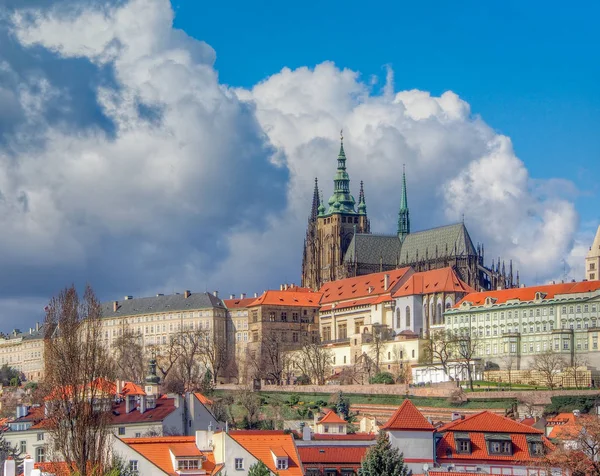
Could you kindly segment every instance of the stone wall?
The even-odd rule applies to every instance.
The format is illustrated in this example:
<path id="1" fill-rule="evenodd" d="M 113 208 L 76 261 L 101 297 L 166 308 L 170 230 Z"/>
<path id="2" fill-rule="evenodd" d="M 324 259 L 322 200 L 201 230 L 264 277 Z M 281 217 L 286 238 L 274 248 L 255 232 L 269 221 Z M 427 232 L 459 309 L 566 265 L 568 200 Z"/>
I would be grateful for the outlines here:
<path id="1" fill-rule="evenodd" d="M 260 391 L 271 392 L 310 393 L 321 393 L 332 394 L 341 391 L 348 394 L 396 395 L 401 396 L 407 395 L 425 397 L 442 397 L 447 398 L 457 389 L 456 382 L 445 382 L 439 384 L 423 387 L 410 387 L 404 384 L 386 385 L 371 384 L 369 385 L 326 385 L 322 386 L 314 385 L 285 385 L 281 386 L 271 385 L 263 385 Z"/>
<path id="2" fill-rule="evenodd" d="M 516 399 L 519 401 L 531 401 L 532 404 L 539 405 L 545 405 L 551 403 L 551 397 L 556 396 L 576 396 L 580 395 L 593 397 L 596 396 L 600 396 L 600 391 L 596 389 L 597 390 L 565 390 L 543 391 L 500 391 L 480 392 L 468 393 L 467 396 L 468 400 L 503 399 Z"/>
<path id="3" fill-rule="evenodd" d="M 484 380 L 494 382 L 498 382 L 518 384 L 536 385 L 542 387 L 546 386 L 547 381 L 544 375 L 537 371 L 533 370 L 514 370 L 510 372 L 503 370 L 484 371 Z M 571 368 L 566 371 L 557 373 L 554 378 L 555 387 L 572 388 L 576 387 L 583 388 L 587 388 L 600 383 L 600 372 L 595 369 L 578 368 L 575 372 Z"/>

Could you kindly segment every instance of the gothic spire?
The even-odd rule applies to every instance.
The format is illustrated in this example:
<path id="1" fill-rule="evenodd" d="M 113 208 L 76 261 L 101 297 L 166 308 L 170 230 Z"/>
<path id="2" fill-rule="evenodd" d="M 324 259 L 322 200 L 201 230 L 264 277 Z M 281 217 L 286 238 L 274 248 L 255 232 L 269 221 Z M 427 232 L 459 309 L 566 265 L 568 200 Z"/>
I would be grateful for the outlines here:
<path id="1" fill-rule="evenodd" d="M 309 220 L 311 222 L 315 221 L 319 213 L 320 199 L 318 185 L 318 180 L 319 179 L 315 178 L 315 184 L 314 188 L 312 204 L 310 217 Z"/>
<path id="2" fill-rule="evenodd" d="M 349 176 L 346 170 L 346 158 L 343 143 L 343 130 L 340 133 L 340 149 L 337 160 L 338 164 L 336 173 L 334 177 L 334 192 L 328 201 L 329 207 L 328 213 L 346 213 L 355 214 L 355 199 L 350 193 L 350 181 Z"/>
<path id="3" fill-rule="evenodd" d="M 360 184 L 359 200 L 358 209 L 358 213 L 362 215 L 366 214 L 366 203 L 365 198 L 363 181 L 361 181 Z"/>
<path id="4" fill-rule="evenodd" d="M 410 232 L 410 224 L 408 204 L 407 195 L 406 178 L 405 171 L 405 166 L 403 165 L 402 185 L 401 196 L 400 208 L 398 218 L 398 228 L 397 232 L 400 239 L 403 242 L 406 237 Z"/>

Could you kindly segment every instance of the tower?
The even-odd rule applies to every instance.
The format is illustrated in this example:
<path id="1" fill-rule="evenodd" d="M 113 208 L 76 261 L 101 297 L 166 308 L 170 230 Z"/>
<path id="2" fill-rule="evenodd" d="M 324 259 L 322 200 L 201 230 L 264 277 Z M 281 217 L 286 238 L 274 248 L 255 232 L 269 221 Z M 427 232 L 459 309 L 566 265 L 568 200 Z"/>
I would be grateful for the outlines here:
<path id="1" fill-rule="evenodd" d="M 407 197 L 406 178 L 404 166 L 403 167 L 402 183 L 401 196 L 400 207 L 398 217 L 398 228 L 397 233 L 399 238 L 402 243 L 406 237 L 410 232 L 410 222 L 408 204 Z"/>
<path id="2" fill-rule="evenodd" d="M 344 256 L 355 233 L 369 233 L 364 185 L 361 181 L 358 205 L 358 211 L 356 207 L 356 200 L 350 192 L 350 178 L 346 168 L 346 158 L 343 141 L 343 134 L 340 138 L 340 148 L 337 160 L 337 168 L 334 177 L 334 189 L 326 208 L 318 191 L 318 186 L 315 179 L 315 190 L 313 194 L 313 202 L 306 235 L 302 269 L 302 286 L 314 289 L 319 289 L 323 283 L 330 281 L 347 277 L 343 261 Z M 315 204 L 317 205 L 315 216 Z"/>
<path id="3" fill-rule="evenodd" d="M 592 245 L 586 257 L 585 268 L 585 273 L 586 279 L 591 281 L 596 280 L 600 280 L 600 226 L 599 226 L 594 240 Z"/>

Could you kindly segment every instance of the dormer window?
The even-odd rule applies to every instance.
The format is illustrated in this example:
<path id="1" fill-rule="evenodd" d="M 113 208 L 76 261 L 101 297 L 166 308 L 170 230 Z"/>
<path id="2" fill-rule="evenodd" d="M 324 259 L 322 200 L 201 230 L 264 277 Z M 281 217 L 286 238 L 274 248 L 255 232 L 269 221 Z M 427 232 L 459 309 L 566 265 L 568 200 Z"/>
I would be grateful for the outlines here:
<path id="1" fill-rule="evenodd" d="M 178 459 L 177 462 L 177 467 L 178 471 L 184 470 L 188 470 L 199 469 L 200 465 L 200 460 L 196 459 Z"/>
<path id="2" fill-rule="evenodd" d="M 544 457 L 544 447 L 542 439 L 540 435 L 527 435 L 526 438 L 530 455 L 533 457 Z"/>
<path id="3" fill-rule="evenodd" d="M 278 457 L 276 461 L 276 465 L 278 470 L 287 470 L 288 468 L 288 459 L 287 457 L 283 458 L 282 457 Z"/>
<path id="4" fill-rule="evenodd" d="M 486 434 L 485 437 L 488 449 L 488 454 L 493 455 L 512 455 L 512 440 L 510 435 L 502 434 Z"/>
<path id="5" fill-rule="evenodd" d="M 455 449 L 457 454 L 471 454 L 471 443 L 470 438 L 468 433 L 460 433 L 456 432 L 454 435 L 455 445 Z"/>

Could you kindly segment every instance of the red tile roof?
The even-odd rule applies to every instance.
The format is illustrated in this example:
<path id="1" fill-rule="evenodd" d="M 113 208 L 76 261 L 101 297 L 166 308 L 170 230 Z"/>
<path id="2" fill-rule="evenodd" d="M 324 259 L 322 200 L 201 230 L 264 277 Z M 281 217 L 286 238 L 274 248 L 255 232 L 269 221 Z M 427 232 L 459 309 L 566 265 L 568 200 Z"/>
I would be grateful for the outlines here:
<path id="1" fill-rule="evenodd" d="M 177 444 L 169 445 L 169 449 L 175 457 L 198 457 L 203 454 L 197 447 L 194 440 L 193 442 L 185 442 Z"/>
<path id="2" fill-rule="evenodd" d="M 261 461 L 272 471 L 282 476 L 303 476 L 302 466 L 292 435 L 279 431 L 241 431 L 231 431 L 229 435 L 256 458 Z M 276 467 L 272 452 L 275 447 L 279 452 L 281 448 L 288 456 L 288 469 L 279 471 Z"/>
<path id="3" fill-rule="evenodd" d="M 600 289 L 600 281 L 582 281 L 584 282 L 565 283 L 537 286 L 491 291 L 471 293 L 466 296 L 454 306 L 457 307 L 463 302 L 469 302 L 476 307 L 484 304 L 487 297 L 495 299 L 495 304 L 500 304 L 505 303 L 510 300 L 529 301 L 533 301 L 537 292 L 545 294 L 544 299 L 551 299 L 558 295 L 584 293 L 595 291 Z"/>
<path id="4" fill-rule="evenodd" d="M 407 273 L 412 272 L 412 268 L 407 267 L 399 269 L 376 273 L 350 278 L 329 282 L 323 285 L 320 290 L 323 294 L 321 302 L 322 305 L 340 301 L 356 300 L 360 298 L 384 295 L 389 296 L 391 301 L 391 293 L 395 288 L 399 282 L 407 276 Z M 384 287 L 385 274 L 389 275 L 389 281 L 387 291 Z"/>
<path id="5" fill-rule="evenodd" d="M 269 290 L 266 291 L 252 303 L 251 303 L 249 307 L 253 307 L 263 305 L 269 305 L 301 307 L 319 307 L 319 303 L 323 294 L 319 292 L 293 291 L 288 290 L 284 291 L 279 291 Z"/>
<path id="6" fill-rule="evenodd" d="M 510 462 L 513 464 L 525 463 L 529 461 L 539 461 L 540 457 L 532 457 L 529 451 L 526 434 L 510 434 L 513 452 L 509 455 L 495 454 L 489 454 L 486 443 L 484 432 L 468 432 L 469 437 L 471 444 L 471 453 L 456 453 L 455 449 L 456 447 L 453 430 L 444 434 L 442 438 L 438 443 L 436 452 L 438 461 L 443 462 L 449 461 L 472 460 L 485 461 L 483 460 L 504 461 Z M 548 451 L 554 450 L 554 447 L 544 436 L 540 436 Z M 490 433 L 500 433 L 493 431 Z"/>
<path id="7" fill-rule="evenodd" d="M 252 297 L 251 298 L 235 299 L 227 299 L 223 300 L 223 301 L 225 305 L 228 309 L 237 309 L 246 308 L 250 306 L 256 299 L 257 298 Z"/>
<path id="8" fill-rule="evenodd" d="M 432 293 L 445 292 L 474 293 L 474 289 L 460 279 L 454 270 L 449 267 L 415 273 L 393 293 L 393 297 L 428 294 Z"/>
<path id="9" fill-rule="evenodd" d="M 487 411 L 483 411 L 470 416 L 464 419 L 456 420 L 443 426 L 438 429 L 439 432 L 451 431 L 472 432 L 504 433 L 519 434 L 543 434 L 543 431 L 515 421 L 509 418 Z"/>
<path id="10" fill-rule="evenodd" d="M 214 402 L 202 394 L 198 392 L 197 392 L 193 395 L 204 405 L 212 405 L 213 403 Z"/>
<path id="11" fill-rule="evenodd" d="M 127 395 L 136 396 L 146 395 L 146 394 L 142 387 L 132 382 L 125 382 L 125 383 L 121 392 L 122 397 L 123 396 L 129 396 Z"/>
<path id="12" fill-rule="evenodd" d="M 336 414 L 333 410 L 329 410 L 318 422 L 318 424 L 326 423 L 339 424 L 346 424 L 347 422 Z"/>
<path id="13" fill-rule="evenodd" d="M 215 464 L 213 452 L 201 452 L 195 447 L 195 436 L 172 436 L 170 437 L 127 438 L 120 439 L 127 445 L 169 475 L 178 476 L 173 467 L 171 456 L 171 452 L 182 453 L 181 456 L 205 456 L 207 459 L 202 466 L 209 474 L 214 474 L 218 468 Z M 193 452 L 192 446 L 196 448 L 194 454 L 182 454 Z"/>
<path id="14" fill-rule="evenodd" d="M 363 441 L 371 441 L 377 438 L 377 434 L 359 433 L 353 434 L 313 434 L 312 437 L 313 440 L 320 440 L 324 441 L 329 440 L 340 440 Z"/>
<path id="15" fill-rule="evenodd" d="M 111 424 L 115 425 L 135 423 L 160 422 L 162 421 L 176 409 L 174 399 L 172 398 L 161 397 L 156 400 L 156 407 L 151 409 L 147 409 L 144 413 L 140 413 L 138 407 L 128 413 L 125 412 L 126 406 L 125 401 L 113 407 L 113 413 L 111 416 Z M 117 415 L 114 413 L 116 412 L 120 413 Z"/>
<path id="16" fill-rule="evenodd" d="M 410 400 L 406 399 L 404 401 L 389 419 L 381 429 L 395 431 L 393 430 L 423 431 L 427 431 L 431 432 L 435 431 L 434 426 L 424 417 Z"/>
<path id="17" fill-rule="evenodd" d="M 316 446 L 313 445 L 309 446 L 299 446 L 298 451 L 302 463 L 306 465 L 315 464 L 360 464 L 370 446 L 372 445 L 332 446 L 320 445 Z"/>

